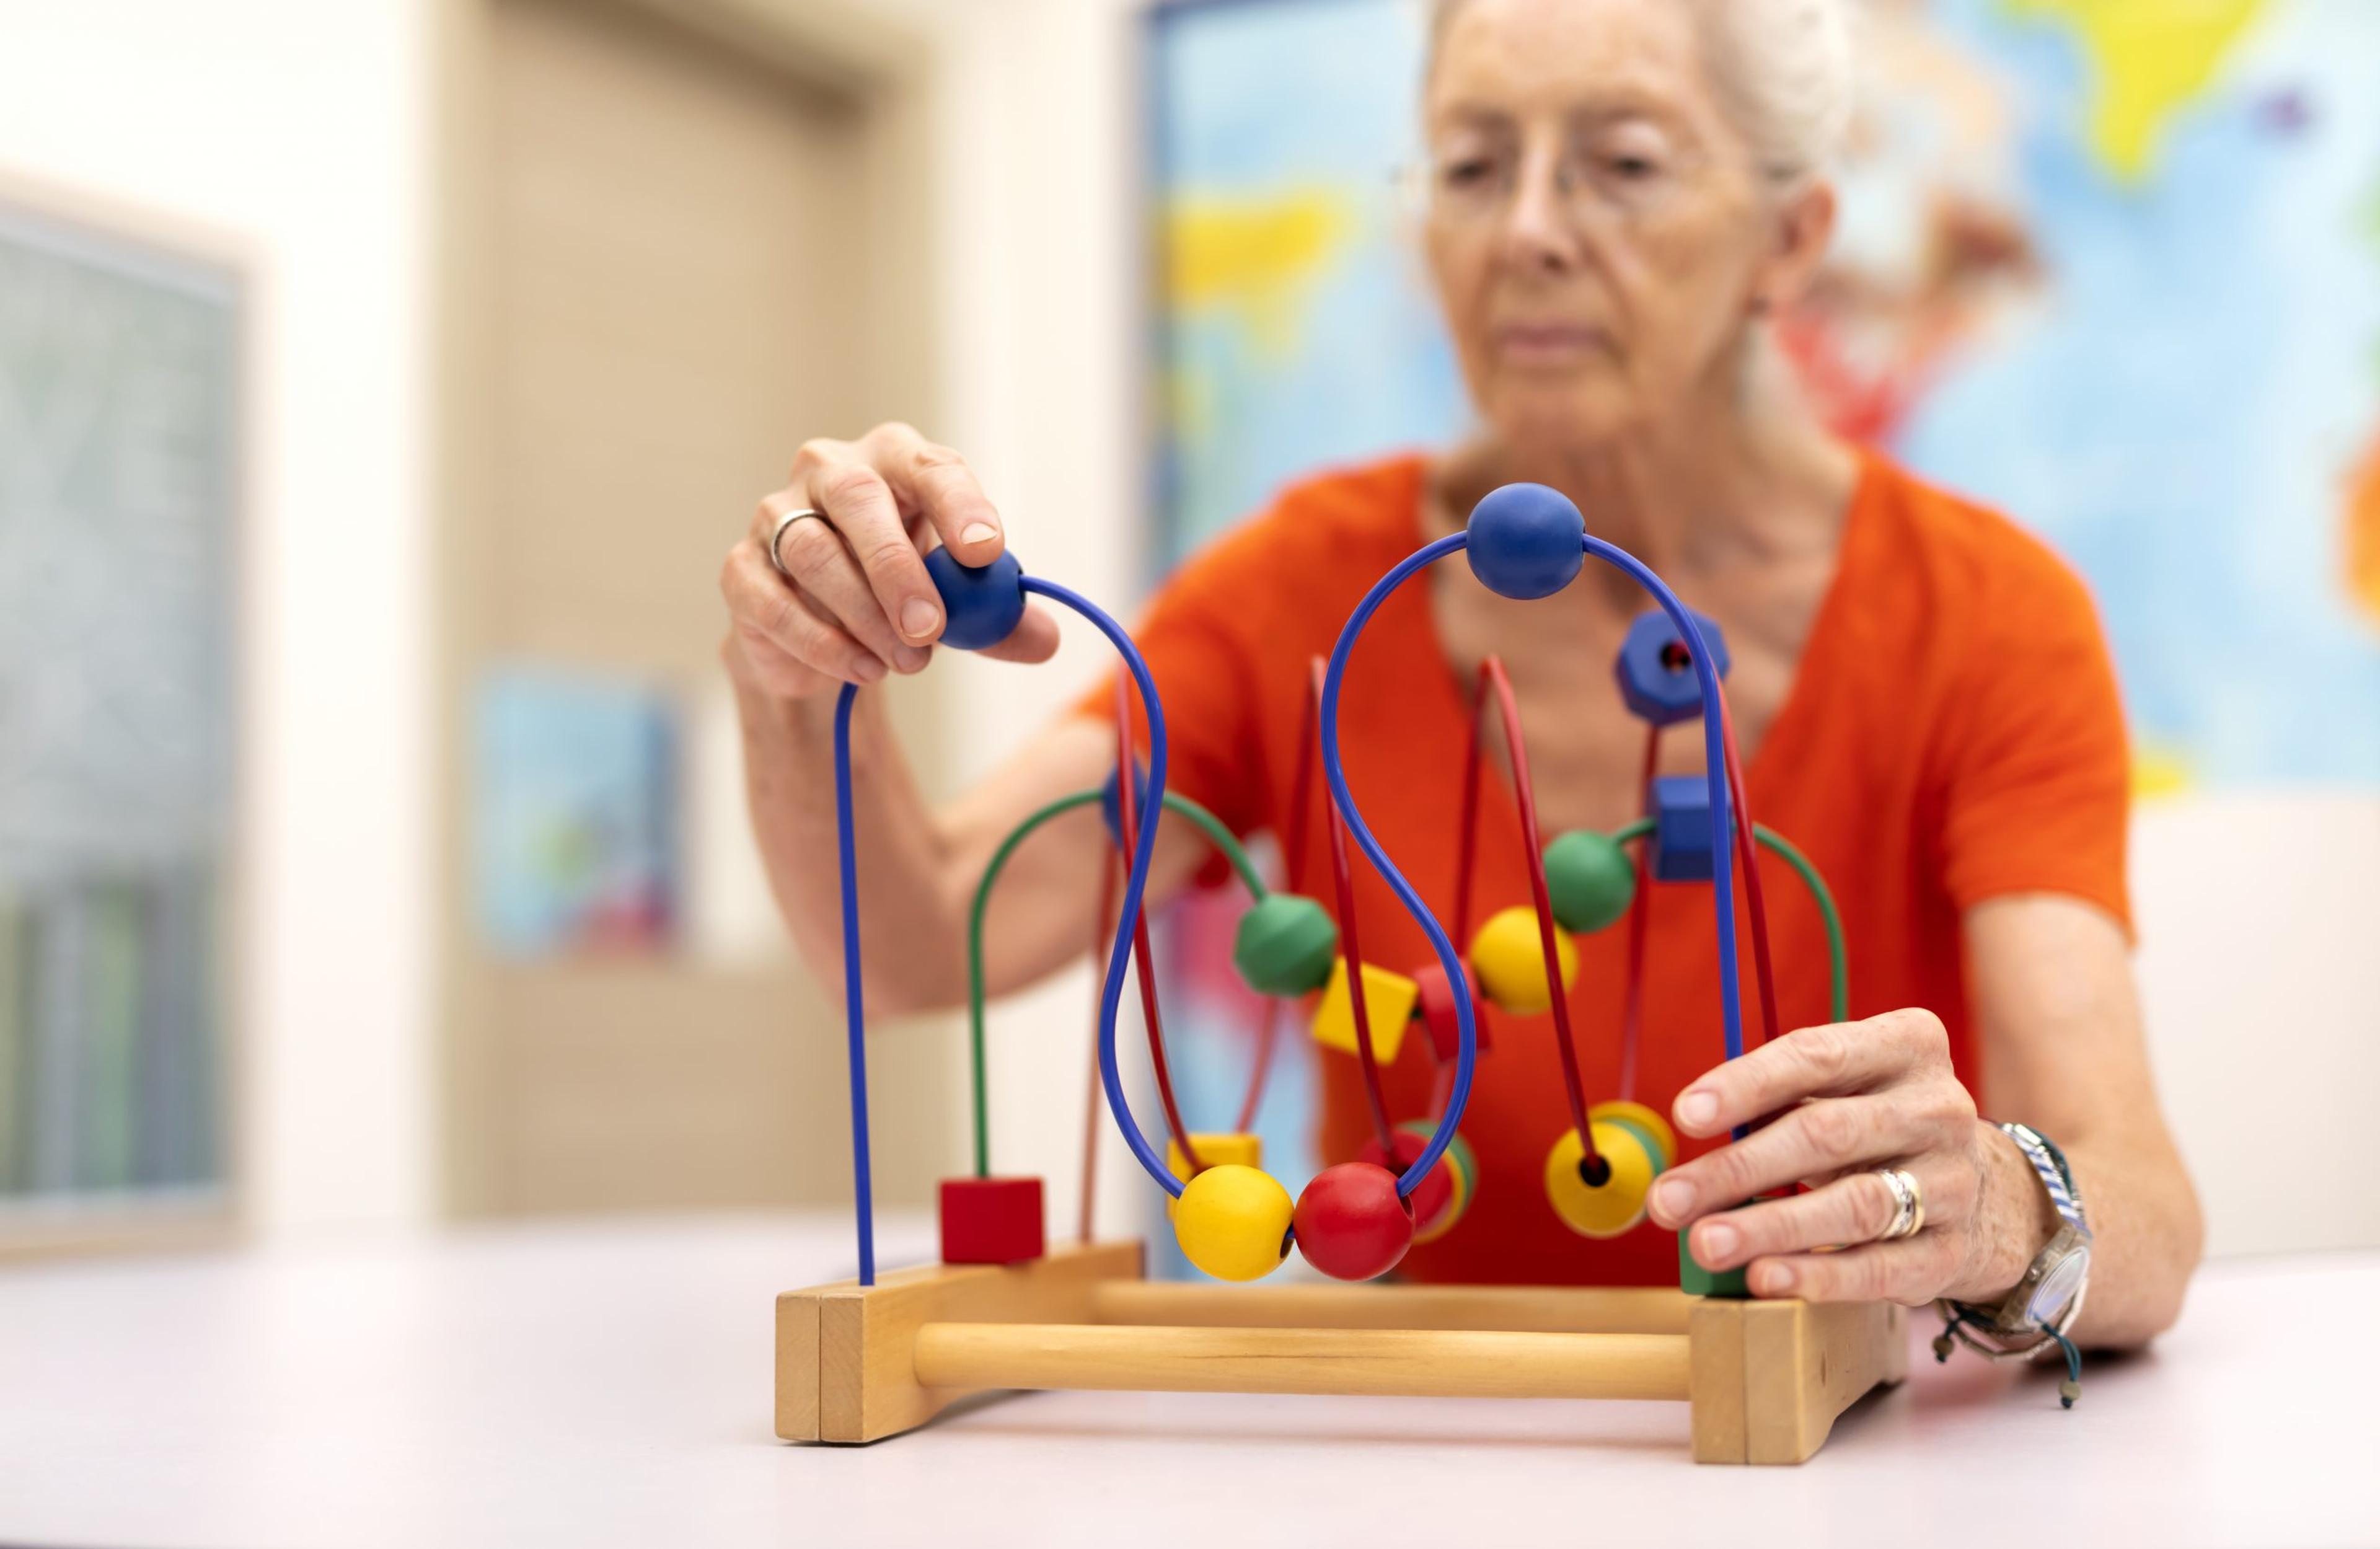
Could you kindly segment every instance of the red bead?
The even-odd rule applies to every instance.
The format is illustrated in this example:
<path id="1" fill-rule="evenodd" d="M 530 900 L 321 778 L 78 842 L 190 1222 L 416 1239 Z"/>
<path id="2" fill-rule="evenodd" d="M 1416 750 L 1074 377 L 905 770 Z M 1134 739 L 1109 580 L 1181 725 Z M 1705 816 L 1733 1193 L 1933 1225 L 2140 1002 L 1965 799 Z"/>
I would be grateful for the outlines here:
<path id="1" fill-rule="evenodd" d="M 1442 967 L 1434 959 L 1414 972 L 1412 979 L 1417 988 L 1416 1016 L 1422 1020 L 1430 1039 L 1433 1055 L 1440 1064 L 1454 1064 L 1459 1057 L 1459 1028 L 1456 998 Z M 1475 1031 L 1475 1052 L 1481 1055 L 1488 1052 L 1491 1043 L 1490 1031 L 1475 971 L 1465 963 L 1465 980 L 1471 994 Z"/>
<path id="2" fill-rule="evenodd" d="M 1043 1189 L 1039 1177 L 963 1177 L 943 1180 L 940 1186 L 940 1221 L 942 1261 L 949 1263 L 1005 1263 L 1039 1258 L 1045 1251 Z"/>
<path id="3" fill-rule="evenodd" d="M 1450 1169 L 1442 1163 L 1434 1166 L 1407 1198 L 1414 1215 L 1416 1233 L 1426 1235 L 1437 1224 L 1442 1213 L 1453 1202 L 1455 1190 Z M 1399 1177 L 1427 1149 L 1427 1134 L 1401 1130 L 1396 1133 L 1397 1155 L 1393 1163 L 1377 1138 L 1366 1140 L 1358 1151 L 1359 1161 L 1381 1167 Z"/>
<path id="4" fill-rule="evenodd" d="M 1306 1186 L 1296 1205 L 1293 1222 L 1297 1244 L 1310 1263 L 1324 1274 L 1343 1280 L 1358 1281 L 1373 1278 L 1395 1267 L 1409 1248 L 1415 1232 L 1415 1215 L 1396 1192 L 1396 1176 L 1375 1163 L 1358 1162 L 1334 1165 L 1317 1175 Z"/>

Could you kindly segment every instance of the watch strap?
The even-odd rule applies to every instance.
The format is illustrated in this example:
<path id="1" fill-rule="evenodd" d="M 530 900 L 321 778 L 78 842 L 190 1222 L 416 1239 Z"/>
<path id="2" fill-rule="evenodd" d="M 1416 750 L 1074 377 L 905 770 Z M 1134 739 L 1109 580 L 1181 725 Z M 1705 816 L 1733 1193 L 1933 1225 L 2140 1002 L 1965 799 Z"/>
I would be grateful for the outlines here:
<path id="1" fill-rule="evenodd" d="M 2000 1122 L 1998 1127 L 2009 1135 L 2039 1177 L 2058 1217 L 2088 1241 L 2092 1234 L 2068 1165 L 2057 1148 L 2037 1131 L 2021 1123 Z"/>

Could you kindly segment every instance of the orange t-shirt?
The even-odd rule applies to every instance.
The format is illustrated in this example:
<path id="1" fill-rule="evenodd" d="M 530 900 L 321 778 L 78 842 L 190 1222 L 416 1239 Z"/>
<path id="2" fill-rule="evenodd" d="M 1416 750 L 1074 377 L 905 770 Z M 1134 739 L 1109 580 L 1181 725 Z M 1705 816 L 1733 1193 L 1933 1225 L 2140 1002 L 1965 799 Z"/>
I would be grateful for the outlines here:
<path id="1" fill-rule="evenodd" d="M 1847 933 L 1852 1015 L 1924 1006 L 1944 1018 L 1961 1073 L 1974 1085 L 1976 1058 L 1961 952 L 1961 910 L 1996 894 L 2050 890 L 2081 897 L 2128 921 L 2125 868 L 2129 765 L 2117 686 L 2092 603 L 2080 580 L 2041 543 L 1998 516 L 1929 487 L 1882 457 L 1868 456 L 1845 526 L 1837 573 L 1808 639 L 1790 693 L 1745 772 L 1755 819 L 1802 848 L 1834 891 Z M 1409 456 L 1312 479 L 1182 566 L 1155 599 L 1135 634 L 1161 691 L 1171 742 L 1169 785 L 1208 806 L 1238 835 L 1285 831 L 1311 657 L 1327 653 L 1362 594 L 1419 543 L 1425 462 Z M 1585 1239 L 1563 1227 L 1542 1193 L 1545 1153 L 1570 1124 L 1550 1016 L 1506 1017 L 1491 1009 L 1493 1049 L 1480 1058 L 1463 1128 L 1482 1172 L 1468 1215 L 1446 1237 L 1411 1250 L 1402 1270 L 1418 1280 L 1673 1284 L 1675 1236 L 1645 1223 L 1618 1239 Z M 1382 606 L 1366 630 L 1342 685 L 1342 748 L 1349 780 L 1367 823 L 1443 921 L 1451 905 L 1468 694 L 1436 637 L 1425 586 L 1415 581 Z M 1638 1098 L 1660 1109 L 1722 1055 L 1714 921 L 1706 884 L 1659 884 L 1652 899 Z M 1763 853 L 1780 1022 L 1789 1029 L 1828 1020 L 1828 959 L 1821 922 L 1795 875 Z M 1625 924 L 1583 938 L 1570 1011 L 1589 1103 L 1617 1092 Z M 1530 897 L 1516 806 L 1491 769 L 1480 818 L 1475 918 Z M 1355 889 L 1366 959 L 1403 971 L 1432 958 L 1422 933 L 1357 854 Z M 1325 1052 L 1319 1154 L 1345 1160 L 1370 1132 L 1357 1064 Z M 1427 1037 L 1410 1036 L 1384 1079 L 1392 1114 L 1417 1117 L 1430 1105 L 1433 1067 Z M 1305 889 L 1331 907 L 1324 824 L 1309 820 Z M 1758 1038 L 1758 1006 L 1746 936 L 1742 977 L 1747 1039 Z M 1104 693 L 1083 701 L 1093 714 L 1112 713 Z"/>

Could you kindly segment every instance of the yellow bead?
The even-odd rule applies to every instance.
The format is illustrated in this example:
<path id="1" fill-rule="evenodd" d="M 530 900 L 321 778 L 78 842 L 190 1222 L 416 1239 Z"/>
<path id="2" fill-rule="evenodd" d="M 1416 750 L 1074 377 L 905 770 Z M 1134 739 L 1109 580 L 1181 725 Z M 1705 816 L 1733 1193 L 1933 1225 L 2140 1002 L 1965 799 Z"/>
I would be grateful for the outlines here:
<path id="1" fill-rule="evenodd" d="M 1659 1112 L 1647 1105 L 1629 1101 L 1613 1100 L 1590 1106 L 1589 1116 L 1591 1123 L 1612 1119 L 1633 1122 L 1649 1133 L 1659 1148 L 1655 1159 L 1658 1172 L 1676 1165 L 1677 1140 L 1672 1128 Z"/>
<path id="2" fill-rule="evenodd" d="M 1482 992 L 1498 1008 L 1515 1015 L 1533 1015 L 1548 1010 L 1551 1004 L 1537 917 L 1531 908 L 1517 906 L 1499 911 L 1481 925 L 1471 945 L 1468 960 L 1479 980 Z M 1562 987 L 1566 991 L 1574 983 L 1578 970 L 1578 953 L 1569 933 L 1557 928 L 1554 934 Z"/>
<path id="3" fill-rule="evenodd" d="M 1362 972 L 1374 1055 L 1381 1065 L 1394 1064 L 1419 992 L 1415 981 L 1366 963 Z M 1322 1045 L 1353 1055 L 1359 1054 L 1346 961 L 1343 957 L 1337 959 L 1314 1017 L 1313 1036 Z"/>
<path id="4" fill-rule="evenodd" d="M 1609 1175 L 1601 1185 L 1590 1185 L 1579 1169 L 1585 1152 L 1575 1128 L 1565 1132 L 1548 1153 L 1543 1177 L 1548 1199 L 1557 1215 L 1572 1231 L 1592 1238 L 1612 1238 L 1626 1232 L 1645 1218 L 1646 1195 L 1658 1167 L 1636 1132 L 1619 1123 L 1590 1121 L 1599 1158 L 1609 1165 Z"/>
<path id="5" fill-rule="evenodd" d="M 1262 1168 L 1262 1143 L 1260 1136 L 1247 1133 L 1224 1133 L 1202 1134 L 1194 1132 L 1191 1137 L 1193 1147 L 1204 1166 L 1234 1165 L 1254 1168 Z M 1193 1176 L 1177 1140 L 1168 1138 L 1166 1156 L 1170 1172 L 1185 1182 Z M 1166 1206 L 1169 1216 L 1172 1215 L 1176 1202 L 1169 1196 Z"/>
<path id="6" fill-rule="evenodd" d="M 1474 1163 L 1467 1144 L 1459 1137 L 1442 1154 L 1439 1165 L 1449 1173 L 1452 1192 L 1448 1204 L 1425 1226 L 1417 1227 L 1414 1241 L 1417 1244 L 1435 1240 L 1450 1232 L 1467 1210 L 1475 1188 Z"/>
<path id="7" fill-rule="evenodd" d="M 1173 1231 L 1184 1254 L 1196 1267 L 1220 1280 L 1246 1281 L 1260 1278 L 1281 1264 L 1295 1206 L 1281 1184 L 1257 1168 L 1235 1164 L 1207 1167 L 1187 1183 L 1173 1211 Z"/>

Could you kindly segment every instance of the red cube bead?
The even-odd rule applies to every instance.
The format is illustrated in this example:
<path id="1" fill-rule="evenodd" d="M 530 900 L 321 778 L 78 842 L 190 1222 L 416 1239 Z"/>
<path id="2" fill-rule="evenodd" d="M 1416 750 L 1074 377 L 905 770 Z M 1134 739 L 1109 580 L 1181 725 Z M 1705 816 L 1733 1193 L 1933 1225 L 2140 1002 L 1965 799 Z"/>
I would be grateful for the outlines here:
<path id="1" fill-rule="evenodd" d="M 1456 999 L 1444 970 L 1434 958 L 1412 974 L 1417 989 L 1416 1014 L 1427 1031 L 1435 1058 L 1441 1064 L 1454 1064 L 1459 1055 L 1459 1027 Z M 1466 962 L 1463 972 L 1472 1001 L 1476 1053 L 1486 1055 L 1491 1046 L 1490 1030 L 1475 972 Z"/>
<path id="2" fill-rule="evenodd" d="M 944 1179 L 940 1186 L 940 1221 L 942 1261 L 951 1263 L 1008 1263 L 1042 1257 L 1045 1250 L 1043 1188 L 1040 1177 L 968 1177 Z"/>

